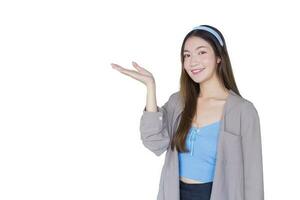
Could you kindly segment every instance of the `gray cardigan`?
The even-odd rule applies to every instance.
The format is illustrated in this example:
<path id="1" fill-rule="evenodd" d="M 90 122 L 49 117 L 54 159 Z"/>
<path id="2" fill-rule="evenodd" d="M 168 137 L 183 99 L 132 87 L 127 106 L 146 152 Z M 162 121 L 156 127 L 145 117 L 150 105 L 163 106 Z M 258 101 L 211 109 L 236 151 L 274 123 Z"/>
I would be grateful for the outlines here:
<path id="1" fill-rule="evenodd" d="M 252 102 L 237 95 L 234 91 L 230 90 L 229 95 L 224 106 L 220 127 L 220 131 L 217 148 L 217 155 L 215 171 L 211 195 L 211 200 L 264 200 L 263 170 L 261 137 L 259 116 L 256 109 Z M 159 190 L 157 196 L 157 200 L 180 200 L 179 181 L 178 154 L 177 150 L 173 151 L 171 149 L 170 141 L 178 127 L 183 109 L 183 106 L 180 100 L 179 90 L 171 95 L 166 103 L 161 107 L 158 106 L 158 112 L 152 112 L 146 111 L 146 106 L 140 119 L 140 129 L 142 144 L 156 155 L 159 156 L 166 151 L 164 163 L 161 173 L 159 185 Z"/>

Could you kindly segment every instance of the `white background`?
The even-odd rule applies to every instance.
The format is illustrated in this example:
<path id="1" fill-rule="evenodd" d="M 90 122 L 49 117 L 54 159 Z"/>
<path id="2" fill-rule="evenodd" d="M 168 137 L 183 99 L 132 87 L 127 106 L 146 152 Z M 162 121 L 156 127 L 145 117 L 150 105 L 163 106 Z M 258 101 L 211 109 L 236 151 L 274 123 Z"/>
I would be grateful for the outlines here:
<path id="1" fill-rule="evenodd" d="M 132 199 L 155 200 L 157 195 L 160 174 L 165 154 L 158 157 L 143 146 L 140 138 L 139 123 L 146 101 L 146 87 L 140 82 L 112 69 L 110 63 L 117 63 L 124 67 L 132 69 L 131 61 L 135 61 L 153 73 L 156 81 L 157 102 L 160 107 L 171 94 L 179 89 L 180 63 L 180 48 L 184 37 L 195 25 L 208 24 L 217 27 L 224 35 L 238 88 L 243 97 L 253 102 L 257 109 L 260 117 L 263 148 L 265 200 L 299 199 L 299 133 L 299 60 L 300 30 L 297 21 L 299 10 L 296 1 L 252 1 L 248 2 L 232 1 L 129 1 L 68 1 L 64 0 L 40 1 L 11 1 L 0 2 L 0 200 L 18 199 L 43 200 L 90 199 Z"/>

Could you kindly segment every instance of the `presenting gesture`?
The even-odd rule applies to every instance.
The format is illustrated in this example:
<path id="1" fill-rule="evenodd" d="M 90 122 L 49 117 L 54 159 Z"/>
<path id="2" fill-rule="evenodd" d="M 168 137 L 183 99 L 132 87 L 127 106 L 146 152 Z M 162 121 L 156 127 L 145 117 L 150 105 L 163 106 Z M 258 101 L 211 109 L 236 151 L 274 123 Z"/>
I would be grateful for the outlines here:
<path id="1" fill-rule="evenodd" d="M 135 62 L 133 60 L 132 64 L 135 68 L 138 71 L 127 69 L 124 68 L 119 65 L 112 63 L 111 62 L 112 67 L 120 72 L 137 80 L 141 82 L 147 86 L 152 85 L 156 82 L 155 81 L 153 75 L 149 71 L 144 68 L 140 66 Z"/>
<path id="2" fill-rule="evenodd" d="M 133 78 L 141 82 L 147 86 L 147 99 L 145 111 L 156 112 L 157 112 L 156 93 L 155 80 L 153 76 L 149 71 L 142 67 L 137 64 L 138 63 L 132 62 L 133 65 L 137 71 L 133 70 L 126 69 L 117 64 L 111 63 L 112 67 L 120 72 Z"/>

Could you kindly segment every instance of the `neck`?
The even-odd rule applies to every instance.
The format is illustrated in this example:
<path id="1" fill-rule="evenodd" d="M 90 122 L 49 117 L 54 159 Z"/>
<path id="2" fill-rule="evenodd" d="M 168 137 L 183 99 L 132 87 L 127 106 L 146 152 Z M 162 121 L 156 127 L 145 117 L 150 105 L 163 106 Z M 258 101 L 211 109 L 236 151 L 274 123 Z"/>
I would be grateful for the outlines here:
<path id="1" fill-rule="evenodd" d="M 216 78 L 211 78 L 210 80 L 200 83 L 199 82 L 200 90 L 199 98 L 221 98 L 227 96 L 229 90 L 224 87 L 219 80 L 215 77 Z"/>

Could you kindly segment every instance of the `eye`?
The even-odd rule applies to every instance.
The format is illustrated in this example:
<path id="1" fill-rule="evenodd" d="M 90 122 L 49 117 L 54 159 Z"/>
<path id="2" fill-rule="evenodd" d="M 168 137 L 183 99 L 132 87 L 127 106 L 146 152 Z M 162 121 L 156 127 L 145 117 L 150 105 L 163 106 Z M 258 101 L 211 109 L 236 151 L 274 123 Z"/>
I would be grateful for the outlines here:
<path id="1" fill-rule="evenodd" d="M 183 55 L 184 59 L 187 55 L 188 56 L 190 55 L 187 54 Z"/>
<path id="2" fill-rule="evenodd" d="M 202 54 L 203 54 L 207 53 L 204 51 L 199 52 Z"/>

